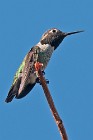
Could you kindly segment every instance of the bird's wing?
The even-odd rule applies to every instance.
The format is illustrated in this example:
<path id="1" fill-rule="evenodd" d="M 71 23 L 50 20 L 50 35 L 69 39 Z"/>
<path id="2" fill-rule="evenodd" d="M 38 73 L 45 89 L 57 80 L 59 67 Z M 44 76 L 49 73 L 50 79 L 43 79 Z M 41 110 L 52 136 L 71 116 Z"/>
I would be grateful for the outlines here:
<path id="1" fill-rule="evenodd" d="M 26 57 L 25 57 L 19 68 L 16 73 L 14 77 L 14 79 L 10 89 L 8 93 L 8 95 L 5 101 L 8 103 L 9 102 L 11 102 L 14 97 L 18 92 L 19 87 L 21 82 L 21 77 L 22 71 L 25 65 L 25 63 Z"/>
<path id="2" fill-rule="evenodd" d="M 35 61 L 35 55 L 36 57 L 35 51 L 36 50 L 32 48 L 26 56 L 23 61 L 16 73 L 14 77 L 13 83 L 10 89 L 7 97 L 5 101 L 7 102 L 11 102 L 15 95 L 16 96 L 17 96 L 22 93 L 22 94 L 25 94 L 23 93 L 22 92 L 27 84 L 26 84 L 30 74 L 31 74 L 32 70 L 31 72 L 31 68 L 33 67 L 34 63 L 33 58 Z M 32 87 L 29 87 L 29 91 L 30 91 L 35 84 L 35 82 L 32 86 Z M 26 89 L 28 90 L 27 87 Z M 26 92 L 28 92 L 27 90 Z M 23 95 L 21 95 L 23 96 L 25 95 Z"/>
<path id="3" fill-rule="evenodd" d="M 24 68 L 23 69 L 22 74 L 21 81 L 19 89 L 18 94 L 20 94 L 26 85 L 27 85 L 30 74 L 33 72 L 33 67 L 34 63 L 33 58 L 33 53 L 31 50 L 27 55 Z"/>
<path id="4" fill-rule="evenodd" d="M 19 68 L 16 73 L 14 77 L 13 84 L 11 85 L 14 85 L 18 79 L 20 77 L 21 77 L 23 69 L 24 68 L 27 57 L 27 55 L 26 55 Z"/>
<path id="5" fill-rule="evenodd" d="M 30 81 L 34 81 L 30 79 L 33 78 L 35 74 L 34 71 L 35 73 L 34 65 L 38 58 L 38 53 L 35 51 L 37 51 L 37 47 L 33 47 L 35 48 L 32 48 L 29 52 L 26 57 L 25 64 L 24 68 L 23 68 L 21 80 L 20 86 L 18 91 L 18 95 L 23 94 L 23 93 L 27 88 L 26 87 L 30 84 L 31 85 L 35 84 L 35 81 L 33 82 Z"/>

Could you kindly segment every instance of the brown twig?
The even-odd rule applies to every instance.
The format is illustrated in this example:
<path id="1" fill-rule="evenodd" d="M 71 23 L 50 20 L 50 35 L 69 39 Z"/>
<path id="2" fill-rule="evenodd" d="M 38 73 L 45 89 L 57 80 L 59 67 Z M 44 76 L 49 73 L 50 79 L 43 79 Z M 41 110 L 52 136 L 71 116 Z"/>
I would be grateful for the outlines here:
<path id="1" fill-rule="evenodd" d="M 40 80 L 40 82 L 44 91 L 47 101 L 49 105 L 49 106 L 54 118 L 59 130 L 60 134 L 62 138 L 62 140 L 68 140 L 68 139 L 65 128 L 64 127 L 63 122 L 58 113 L 56 109 L 52 98 L 50 92 L 46 83 L 46 81 L 43 75 L 41 70 L 40 69 L 42 66 L 42 64 L 38 62 L 35 64 L 35 68 L 37 73 Z"/>

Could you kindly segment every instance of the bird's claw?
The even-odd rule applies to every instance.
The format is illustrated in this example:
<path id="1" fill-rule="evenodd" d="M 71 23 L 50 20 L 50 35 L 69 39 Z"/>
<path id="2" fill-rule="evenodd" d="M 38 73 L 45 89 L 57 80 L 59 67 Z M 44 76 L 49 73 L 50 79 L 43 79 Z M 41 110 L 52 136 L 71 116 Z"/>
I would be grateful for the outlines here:
<path id="1" fill-rule="evenodd" d="M 41 86 L 41 83 L 38 77 L 36 80 L 36 83 L 39 83 Z M 46 80 L 46 84 L 49 84 L 49 80 L 47 78 Z"/>
<path id="2" fill-rule="evenodd" d="M 42 71 L 42 74 L 45 75 L 45 73 L 46 72 Z"/>

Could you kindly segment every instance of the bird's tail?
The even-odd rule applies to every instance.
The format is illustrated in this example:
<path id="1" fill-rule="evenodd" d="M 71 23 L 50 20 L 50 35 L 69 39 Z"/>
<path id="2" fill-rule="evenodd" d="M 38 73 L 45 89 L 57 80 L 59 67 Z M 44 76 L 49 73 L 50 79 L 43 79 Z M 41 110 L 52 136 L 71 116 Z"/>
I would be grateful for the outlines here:
<path id="1" fill-rule="evenodd" d="M 20 79 L 18 79 L 16 83 L 13 85 L 11 87 L 7 97 L 5 101 L 6 102 L 8 103 L 12 101 L 14 97 L 18 99 L 20 99 L 26 96 L 32 89 L 35 85 L 36 83 L 26 85 L 20 93 L 19 92 L 20 85 L 21 81 L 21 77 Z"/>
<path id="2" fill-rule="evenodd" d="M 16 83 L 12 85 L 10 89 L 7 97 L 5 101 L 6 102 L 8 103 L 12 101 L 15 96 L 17 95 L 19 88 L 21 80 L 21 78 L 20 78 L 15 82 Z"/>
<path id="3" fill-rule="evenodd" d="M 14 86 L 12 86 L 10 90 L 6 99 L 5 98 L 5 102 L 7 102 L 8 103 L 12 101 L 16 94 L 15 94 L 14 90 Z"/>

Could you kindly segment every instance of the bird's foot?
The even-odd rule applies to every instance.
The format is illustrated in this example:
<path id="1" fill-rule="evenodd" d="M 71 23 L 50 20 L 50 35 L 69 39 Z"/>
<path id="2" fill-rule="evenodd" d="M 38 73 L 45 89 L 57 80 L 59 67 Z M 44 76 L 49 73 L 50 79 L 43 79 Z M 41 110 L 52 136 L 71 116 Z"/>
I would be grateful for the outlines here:
<path id="1" fill-rule="evenodd" d="M 45 71 L 42 71 L 42 74 L 45 75 Z"/>
<path id="2" fill-rule="evenodd" d="M 38 77 L 36 80 L 36 83 L 39 83 L 41 86 L 41 83 Z M 49 80 L 47 78 L 46 80 L 46 84 L 49 84 Z"/>
<path id="3" fill-rule="evenodd" d="M 41 86 L 40 78 L 39 80 L 38 72 L 41 68 L 43 65 L 42 63 L 38 62 L 36 62 L 35 65 L 36 74 L 37 76 L 36 83 L 39 83 Z M 46 79 L 46 83 L 49 84 L 49 80 Z M 45 73 L 46 72 L 42 71 L 42 74 L 45 75 Z"/>

